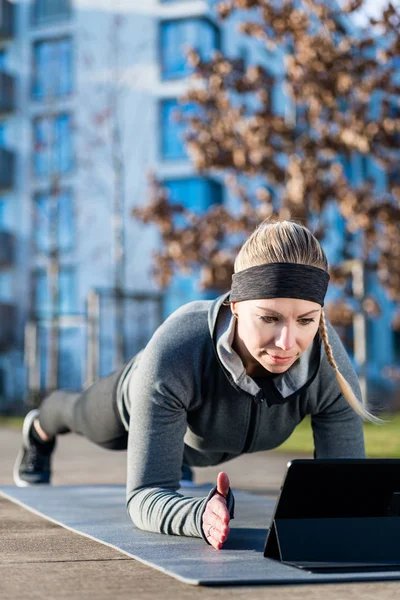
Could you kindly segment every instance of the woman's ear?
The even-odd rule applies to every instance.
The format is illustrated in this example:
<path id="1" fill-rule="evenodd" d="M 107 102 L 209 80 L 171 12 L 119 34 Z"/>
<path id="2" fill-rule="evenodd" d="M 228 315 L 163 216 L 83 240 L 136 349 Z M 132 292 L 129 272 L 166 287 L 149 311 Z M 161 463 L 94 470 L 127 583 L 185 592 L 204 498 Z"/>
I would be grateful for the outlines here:
<path id="1" fill-rule="evenodd" d="M 238 316 L 238 315 L 235 309 L 236 305 L 236 302 L 231 302 L 231 311 L 234 317 L 237 318 Z"/>

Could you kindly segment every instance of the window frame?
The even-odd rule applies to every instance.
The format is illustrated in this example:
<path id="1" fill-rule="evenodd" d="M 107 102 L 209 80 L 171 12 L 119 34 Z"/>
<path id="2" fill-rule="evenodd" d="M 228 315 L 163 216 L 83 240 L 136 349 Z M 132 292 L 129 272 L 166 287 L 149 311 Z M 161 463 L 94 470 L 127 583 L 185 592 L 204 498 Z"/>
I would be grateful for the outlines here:
<path id="1" fill-rule="evenodd" d="M 73 129 L 72 124 L 73 114 L 68 111 L 61 111 L 63 112 L 54 113 L 50 115 L 36 115 L 32 120 L 32 146 L 34 150 L 32 158 L 32 171 L 35 178 L 49 177 L 51 174 L 56 173 L 62 176 L 71 174 L 75 167 L 73 145 Z M 53 140 L 56 139 L 57 131 L 55 128 L 58 120 L 64 117 L 68 117 L 70 129 L 69 130 L 69 160 L 67 169 L 61 169 L 62 163 L 60 159 L 59 150 L 61 146 L 59 138 L 49 150 L 49 146 L 46 142 L 46 149 L 50 163 L 44 172 L 38 171 L 36 167 L 36 161 L 38 154 L 41 151 L 36 149 L 37 142 L 36 131 L 36 126 L 40 121 L 49 120 L 54 129 L 53 134 Z M 57 163 L 55 163 L 55 158 L 57 155 Z M 54 168 L 54 164 L 56 164 L 56 168 Z"/>
<path id="2" fill-rule="evenodd" d="M 31 66 L 30 99 L 35 102 L 42 102 L 54 98 L 58 101 L 60 99 L 64 100 L 70 98 L 74 92 L 74 40 L 71 35 L 65 34 L 50 38 L 46 37 L 34 40 L 32 45 Z M 57 93 L 49 94 L 44 93 L 40 94 L 35 93 L 35 89 L 37 86 L 37 75 L 38 71 L 37 66 L 37 61 L 36 48 L 41 44 L 47 43 L 53 45 L 60 43 L 64 41 L 69 41 L 70 45 L 70 73 L 69 71 L 70 86 L 67 93 L 61 94 Z"/>
<path id="3" fill-rule="evenodd" d="M 7 135 L 6 130 L 7 132 L 7 125 L 8 125 L 7 121 L 0 118 L 0 148 L 7 149 L 6 139 Z"/>
<path id="4" fill-rule="evenodd" d="M 172 18 L 167 18 L 160 21 L 158 35 L 158 63 L 160 66 L 160 77 L 162 81 L 176 81 L 185 79 L 191 76 L 192 72 L 186 72 L 183 74 L 168 74 L 165 69 L 165 64 L 163 48 L 163 28 L 168 25 L 174 23 L 192 22 L 203 23 L 210 27 L 213 31 L 215 36 L 215 42 L 214 50 L 220 50 L 221 46 L 221 30 L 210 17 L 203 16 L 191 16 Z"/>
<path id="5" fill-rule="evenodd" d="M 222 205 L 224 201 L 223 196 L 223 184 L 210 177 L 200 177 L 195 174 L 182 177 L 167 177 L 167 176 L 162 179 L 162 185 L 168 189 L 167 184 L 177 182 L 191 182 L 189 181 L 203 182 L 211 187 L 213 198 L 215 195 L 219 195 L 220 200 L 216 202 L 212 202 L 204 209 L 207 210 L 211 207 L 209 206 L 218 205 Z M 180 199 L 176 199 L 178 204 L 179 202 L 191 211 L 191 206 L 186 206 Z"/>
<path id="6" fill-rule="evenodd" d="M 55 313 L 57 317 L 65 315 L 74 315 L 78 314 L 78 310 L 77 269 L 75 265 L 69 264 L 59 264 L 58 283 L 59 296 L 57 309 Z M 48 274 L 48 266 L 36 266 L 32 271 L 33 307 L 33 311 L 34 317 L 40 320 L 45 320 L 51 318 L 51 297 Z M 65 272 L 71 273 L 75 278 L 72 288 L 73 290 L 73 297 L 72 304 L 73 310 L 69 311 L 62 311 L 61 309 L 62 303 L 60 279 Z M 46 301 L 48 304 L 44 311 L 40 310 L 38 303 L 38 292 L 37 279 L 40 275 L 44 276 L 46 295 Z"/>
<path id="7" fill-rule="evenodd" d="M 181 111 L 182 113 L 194 111 L 198 108 L 196 103 L 179 103 L 179 98 L 173 97 L 166 98 L 160 98 L 158 105 L 158 130 L 160 134 L 158 137 L 158 148 L 157 150 L 159 159 L 166 162 L 179 161 L 188 161 L 189 157 L 183 137 L 180 144 L 183 151 L 178 155 L 168 155 L 166 151 L 166 140 L 168 136 L 164 135 L 167 133 L 166 124 L 164 121 L 164 108 L 167 103 L 174 103 L 175 107 L 171 110 Z M 186 131 L 185 124 L 177 122 L 176 125 L 178 136 L 181 132 L 183 135 Z"/>
<path id="8" fill-rule="evenodd" d="M 0 50 L 0 72 L 2 73 L 6 73 L 7 71 L 7 49 L 3 47 L 1 47 Z"/>
<path id="9" fill-rule="evenodd" d="M 189 291 L 191 286 L 198 280 L 199 273 L 196 270 L 193 274 L 186 277 L 178 273 L 174 275 L 172 280 L 166 290 L 164 306 L 164 317 L 166 317 L 178 308 L 177 300 L 182 299 L 184 304 L 194 299 L 207 299 L 214 298 L 216 294 L 212 289 L 202 291 L 193 289 L 193 298 L 188 295 L 185 299 L 185 289 Z M 194 174 L 182 177 L 170 177 L 166 176 L 162 179 L 161 184 L 168 189 L 168 184 L 176 182 L 184 182 L 195 181 L 202 182 L 210 186 L 212 193 L 212 200 L 205 209 L 201 211 L 193 211 L 197 214 L 204 214 L 211 206 L 224 204 L 224 187 L 223 183 L 211 177 L 202 177 Z M 193 210 L 193 207 L 186 205 L 181 198 L 174 198 L 175 202 L 183 204 L 188 210 Z M 218 200 L 214 201 L 217 196 Z"/>
<path id="10" fill-rule="evenodd" d="M 60 242 L 60 224 L 62 221 L 62 212 L 59 216 L 59 225 L 57 233 L 57 252 L 60 254 L 65 255 L 71 254 L 74 250 L 76 243 L 76 234 L 77 230 L 76 223 L 76 209 L 74 199 L 73 188 L 69 187 L 61 187 L 58 193 L 60 197 L 66 195 L 69 197 L 72 219 L 72 230 L 70 236 L 70 243 L 65 247 L 62 246 Z M 46 249 L 39 246 L 38 239 L 38 233 L 40 229 L 39 200 L 41 198 L 46 198 L 47 204 L 51 198 L 51 194 L 48 190 L 44 192 L 36 192 L 33 196 L 33 221 L 35 225 L 35 234 L 32 240 L 34 252 L 40 255 L 50 256 L 49 255 L 51 251 L 50 247 Z M 49 236 L 47 235 L 47 239 L 49 242 Z"/>

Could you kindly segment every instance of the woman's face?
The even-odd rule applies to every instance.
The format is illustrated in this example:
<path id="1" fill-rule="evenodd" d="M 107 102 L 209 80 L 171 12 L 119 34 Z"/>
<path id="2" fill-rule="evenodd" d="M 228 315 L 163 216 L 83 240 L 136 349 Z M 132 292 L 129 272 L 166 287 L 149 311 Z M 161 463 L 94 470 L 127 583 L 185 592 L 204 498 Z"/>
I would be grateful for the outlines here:
<path id="1" fill-rule="evenodd" d="M 270 373 L 279 374 L 288 370 L 299 357 L 311 344 L 318 330 L 321 312 L 321 306 L 317 303 L 305 300 L 285 298 L 250 300 L 231 303 L 231 310 L 237 317 L 237 325 L 235 334 L 234 347 L 242 359 L 248 375 L 262 376 L 266 371 Z"/>

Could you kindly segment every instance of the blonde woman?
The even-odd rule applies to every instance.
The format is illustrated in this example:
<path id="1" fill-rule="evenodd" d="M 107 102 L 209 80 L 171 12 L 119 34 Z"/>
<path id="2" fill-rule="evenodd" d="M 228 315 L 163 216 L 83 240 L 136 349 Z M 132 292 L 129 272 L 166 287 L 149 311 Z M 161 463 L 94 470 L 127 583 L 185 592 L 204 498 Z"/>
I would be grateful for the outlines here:
<path id="1" fill-rule="evenodd" d="M 175 535 L 196 536 L 220 550 L 229 535 L 229 521 L 233 517 L 234 501 L 228 473 L 220 472 L 216 485 L 205 498 L 194 498 L 178 493 L 183 467 L 187 477 L 191 466 L 218 465 L 244 453 L 269 450 L 282 444 L 306 415 L 311 415 L 316 458 L 365 457 L 362 419 L 374 419 L 364 407 L 356 374 L 337 335 L 325 317 L 323 307 L 329 279 L 327 259 L 319 242 L 305 227 L 289 221 L 267 222 L 262 223 L 244 244 L 237 257 L 230 291 L 213 301 L 195 301 L 181 307 L 159 327 L 145 348 L 119 372 L 98 381 L 81 394 L 59 391 L 48 396 L 37 410 L 32 411 L 25 417 L 22 448 L 15 464 L 14 477 L 17 486 L 50 483 L 50 461 L 57 435 L 75 432 L 106 448 L 128 450 L 127 508 L 132 521 L 141 529 Z"/>

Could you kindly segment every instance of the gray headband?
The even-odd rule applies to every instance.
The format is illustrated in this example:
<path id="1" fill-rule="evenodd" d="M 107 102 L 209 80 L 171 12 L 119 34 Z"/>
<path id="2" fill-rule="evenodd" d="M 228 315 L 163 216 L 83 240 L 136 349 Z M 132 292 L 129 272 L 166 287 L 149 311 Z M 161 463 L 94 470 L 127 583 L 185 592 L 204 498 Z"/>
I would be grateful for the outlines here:
<path id="1" fill-rule="evenodd" d="M 330 276 L 325 270 L 313 266 L 294 263 L 270 263 L 249 268 L 234 274 L 232 278 L 232 285 L 229 300 L 231 302 L 265 298 L 293 298 L 307 300 L 318 303 L 323 306 Z"/>

